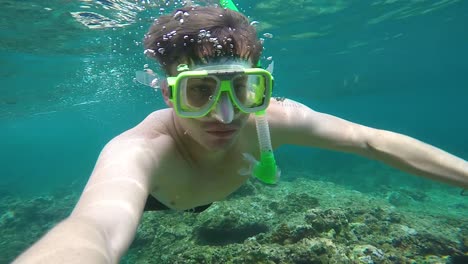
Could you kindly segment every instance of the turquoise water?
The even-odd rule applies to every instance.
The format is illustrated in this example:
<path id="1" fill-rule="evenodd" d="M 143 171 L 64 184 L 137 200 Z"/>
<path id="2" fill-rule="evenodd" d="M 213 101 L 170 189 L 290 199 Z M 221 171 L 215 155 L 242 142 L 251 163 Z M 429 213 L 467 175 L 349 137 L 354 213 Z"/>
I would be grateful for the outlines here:
<path id="1" fill-rule="evenodd" d="M 34 0 L 24 1 L 2 0 L 0 4 L 0 176 L 0 195 L 15 194 L 34 196 L 72 185 L 79 193 L 90 174 L 100 150 L 113 137 L 136 124 L 152 111 L 163 108 L 164 104 L 159 93 L 135 83 L 133 77 L 135 71 L 152 62 L 144 58 L 141 40 L 151 21 L 160 14 L 181 5 L 172 1 L 44 1 Z M 271 33 L 273 38 L 266 38 L 263 62 L 271 55 L 275 63 L 275 96 L 283 96 L 303 102 L 315 110 L 328 113 L 362 124 L 403 133 L 439 147 L 468 160 L 468 106 L 468 38 L 466 32 L 468 21 L 468 2 L 460 0 L 395 1 L 346 1 L 342 0 L 326 1 L 257 1 L 239 0 L 238 4 L 249 19 L 259 21 L 259 34 Z M 297 171 L 313 179 L 329 181 L 362 191 L 371 191 L 383 183 L 395 188 L 407 186 L 425 188 L 447 189 L 445 185 L 411 176 L 363 158 L 321 150 L 296 147 L 283 147 L 276 153 L 286 181 L 293 180 Z M 112 22 L 109 27 L 94 29 L 88 28 L 73 17 L 73 12 L 94 12 L 105 16 Z M 457 193 L 457 189 L 449 187 L 449 192 Z"/>
<path id="2" fill-rule="evenodd" d="M 274 38 L 266 39 L 264 57 L 272 56 L 275 63 L 275 95 L 296 99 L 317 110 L 370 126 L 401 132 L 435 145 L 466 159 L 468 152 L 466 137 L 468 133 L 466 100 L 468 93 L 468 56 L 466 30 L 468 5 L 465 1 L 386 1 L 319 1 L 280 1 L 266 2 L 238 1 L 239 5 L 251 19 L 259 21 L 259 34 L 272 33 Z M 1 163 L 2 187 L 12 191 L 28 194 L 40 192 L 74 181 L 84 184 L 93 167 L 95 159 L 103 145 L 115 135 L 136 124 L 149 113 L 164 106 L 159 94 L 133 82 L 133 72 L 149 62 L 142 54 L 141 39 L 151 20 L 159 14 L 161 6 L 169 10 L 178 4 L 150 1 L 150 5 L 116 0 L 113 7 L 106 1 L 52 1 L 45 4 L 40 1 L 2 1 L 0 56 L 2 65 L 0 72 L 0 136 L 2 140 Z M 282 148 L 278 154 L 285 172 L 291 167 L 325 173 L 336 168 L 335 161 L 340 159 L 340 169 L 346 170 L 358 163 L 369 161 L 327 152 L 294 148 Z M 69 13 L 78 11 L 97 12 L 127 26 L 98 29 L 90 29 L 75 20 Z M 120 14 L 127 14 L 126 19 L 118 19 Z"/>

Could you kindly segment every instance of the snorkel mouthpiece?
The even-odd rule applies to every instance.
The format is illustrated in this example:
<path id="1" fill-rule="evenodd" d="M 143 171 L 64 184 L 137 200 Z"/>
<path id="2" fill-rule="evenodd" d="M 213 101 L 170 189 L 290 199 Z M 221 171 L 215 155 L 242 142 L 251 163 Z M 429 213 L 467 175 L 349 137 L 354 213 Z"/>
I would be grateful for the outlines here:
<path id="1" fill-rule="evenodd" d="M 260 154 L 262 155 L 260 160 L 254 168 L 253 172 L 253 176 L 255 177 L 264 183 L 269 184 L 276 184 L 279 178 L 279 170 L 276 165 L 276 162 L 274 157 L 273 152 L 264 152 Z"/>

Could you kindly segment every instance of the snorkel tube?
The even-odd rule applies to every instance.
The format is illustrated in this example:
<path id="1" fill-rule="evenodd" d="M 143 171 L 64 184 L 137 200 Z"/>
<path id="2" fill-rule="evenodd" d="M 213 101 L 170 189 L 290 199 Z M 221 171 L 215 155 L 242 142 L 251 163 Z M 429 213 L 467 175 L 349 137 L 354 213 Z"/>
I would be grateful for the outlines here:
<path id="1" fill-rule="evenodd" d="M 230 9 L 234 11 L 239 12 L 238 8 L 236 6 L 233 2 L 232 0 L 220 0 L 220 3 L 221 7 Z"/>
<path id="2" fill-rule="evenodd" d="M 255 117 L 257 133 L 260 149 L 260 161 L 258 161 L 251 155 L 247 153 L 243 154 L 245 159 L 250 163 L 250 167 L 248 171 L 241 174 L 246 175 L 251 175 L 263 182 L 267 184 L 276 184 L 280 176 L 281 172 L 279 168 L 277 167 L 271 143 L 270 132 L 265 110 L 254 113 Z M 232 11 L 240 12 L 232 0 L 220 0 L 220 7 L 231 9 Z"/>

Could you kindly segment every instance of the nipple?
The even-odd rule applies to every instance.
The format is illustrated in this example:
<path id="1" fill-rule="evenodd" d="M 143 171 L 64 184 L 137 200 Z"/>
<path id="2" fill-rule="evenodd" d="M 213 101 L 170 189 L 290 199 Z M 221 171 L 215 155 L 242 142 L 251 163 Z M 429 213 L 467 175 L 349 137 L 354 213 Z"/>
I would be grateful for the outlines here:
<path id="1" fill-rule="evenodd" d="M 228 94 L 224 92 L 221 96 L 215 107 L 212 112 L 213 117 L 217 119 L 219 121 L 225 124 L 228 124 L 232 122 L 234 117 L 234 108 Z"/>

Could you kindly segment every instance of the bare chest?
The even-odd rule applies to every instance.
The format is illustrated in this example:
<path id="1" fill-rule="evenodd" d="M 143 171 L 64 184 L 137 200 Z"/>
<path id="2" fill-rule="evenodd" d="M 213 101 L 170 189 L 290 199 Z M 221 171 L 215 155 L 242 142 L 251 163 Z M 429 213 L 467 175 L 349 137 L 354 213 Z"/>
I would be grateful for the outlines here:
<path id="1" fill-rule="evenodd" d="M 249 177 L 241 175 L 240 170 L 248 166 L 247 162 L 243 160 L 241 152 L 228 159 L 216 163 L 203 166 L 190 164 L 180 159 L 175 162 L 169 172 L 162 175 L 157 179 L 152 192 L 153 196 L 169 207 L 182 210 L 193 208 L 197 206 L 204 205 L 224 199 L 229 195 L 235 191 L 247 181 Z"/>

